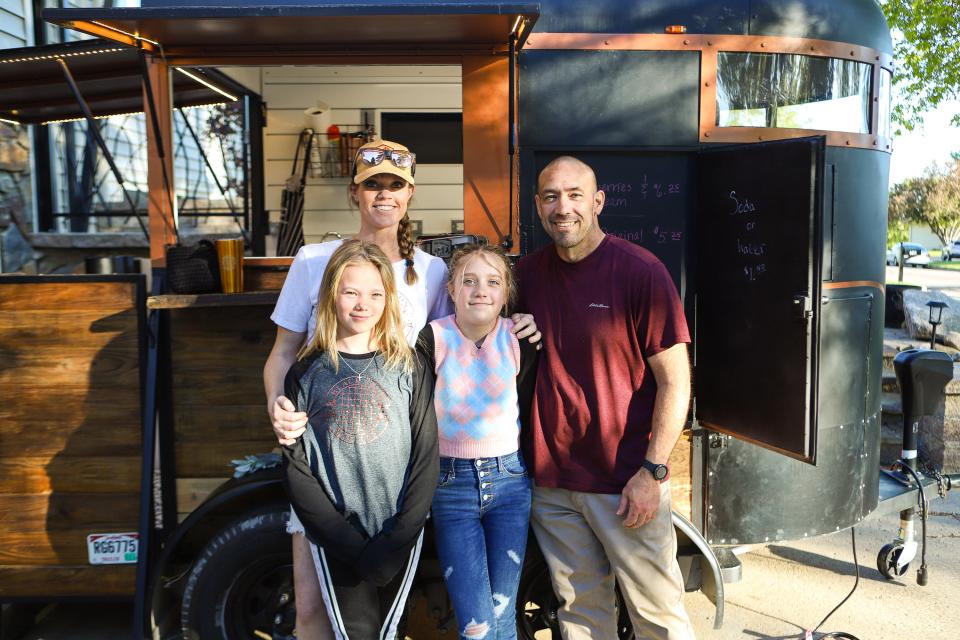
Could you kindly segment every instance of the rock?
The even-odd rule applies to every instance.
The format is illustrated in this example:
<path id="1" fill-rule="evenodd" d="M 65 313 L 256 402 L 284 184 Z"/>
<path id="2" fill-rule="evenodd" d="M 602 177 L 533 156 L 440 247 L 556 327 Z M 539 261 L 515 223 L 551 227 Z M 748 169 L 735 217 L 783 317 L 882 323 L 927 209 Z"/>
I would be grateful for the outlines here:
<path id="1" fill-rule="evenodd" d="M 906 328 L 911 337 L 929 340 L 931 333 L 931 326 L 929 322 L 930 310 L 926 305 L 931 301 L 943 302 L 949 305 L 942 310 L 941 323 L 937 328 L 937 335 L 943 335 L 950 333 L 960 333 L 960 300 L 951 297 L 939 291 L 924 291 L 911 289 L 903 291 L 903 302 Z"/>
<path id="2" fill-rule="evenodd" d="M 0 272 L 6 273 L 20 271 L 28 263 L 33 260 L 34 251 L 16 225 L 11 225 L 0 233 Z"/>
<path id="3" fill-rule="evenodd" d="M 960 332 L 954 332 L 950 331 L 943 335 L 943 343 L 948 346 L 952 347 L 956 349 L 960 349 Z M 957 361 L 957 354 L 954 354 L 954 360 Z"/>

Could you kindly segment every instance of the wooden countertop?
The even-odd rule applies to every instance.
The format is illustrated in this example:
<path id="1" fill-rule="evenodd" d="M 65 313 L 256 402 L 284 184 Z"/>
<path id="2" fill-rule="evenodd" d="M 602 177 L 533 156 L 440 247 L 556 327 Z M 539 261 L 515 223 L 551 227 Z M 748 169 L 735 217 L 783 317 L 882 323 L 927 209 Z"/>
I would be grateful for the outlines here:
<path id="1" fill-rule="evenodd" d="M 227 294 L 200 294 L 184 295 L 172 294 L 147 297 L 147 309 L 181 309 L 207 307 L 247 306 L 266 305 L 272 305 L 276 303 L 280 290 L 269 290 Z"/>

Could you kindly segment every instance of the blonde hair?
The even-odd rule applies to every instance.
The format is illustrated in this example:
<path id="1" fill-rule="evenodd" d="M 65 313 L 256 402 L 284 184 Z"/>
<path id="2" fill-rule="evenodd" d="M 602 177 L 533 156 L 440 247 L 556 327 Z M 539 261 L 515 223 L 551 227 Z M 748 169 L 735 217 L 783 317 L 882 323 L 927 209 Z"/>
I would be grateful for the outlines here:
<path id="1" fill-rule="evenodd" d="M 371 265 L 377 270 L 383 283 L 385 298 L 385 307 L 382 315 L 372 331 L 372 337 L 385 359 L 385 363 L 388 368 L 398 367 L 407 372 L 411 371 L 413 366 L 412 353 L 403 333 L 399 303 L 393 267 L 384 252 L 374 244 L 355 239 L 345 241 L 331 256 L 323 276 L 318 297 L 315 332 L 297 355 L 300 360 L 315 352 L 327 352 L 336 372 L 339 368 L 339 359 L 336 344 L 338 324 L 335 305 L 336 297 L 345 269 L 350 266 Z"/>
<path id="2" fill-rule="evenodd" d="M 494 260 L 487 260 L 490 265 L 500 270 L 503 278 L 504 298 L 504 308 L 501 313 L 507 313 L 516 296 L 516 287 L 511 264 L 507 255 L 499 246 L 483 245 L 472 243 L 455 250 L 449 262 L 449 279 L 448 286 L 452 296 L 455 286 L 462 280 L 462 271 L 468 258 L 474 255 L 480 255 L 484 260 L 488 256 L 492 256 Z"/>

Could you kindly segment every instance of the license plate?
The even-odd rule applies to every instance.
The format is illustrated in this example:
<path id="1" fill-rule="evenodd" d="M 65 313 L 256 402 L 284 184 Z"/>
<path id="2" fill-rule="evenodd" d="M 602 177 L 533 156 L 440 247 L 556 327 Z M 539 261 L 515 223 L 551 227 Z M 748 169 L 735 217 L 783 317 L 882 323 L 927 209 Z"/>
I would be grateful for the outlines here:
<path id="1" fill-rule="evenodd" d="M 88 534 L 87 539 L 89 563 L 94 565 L 105 564 L 127 564 L 136 563 L 137 559 L 139 546 L 138 533 L 133 532 L 129 533 L 118 533 Z"/>

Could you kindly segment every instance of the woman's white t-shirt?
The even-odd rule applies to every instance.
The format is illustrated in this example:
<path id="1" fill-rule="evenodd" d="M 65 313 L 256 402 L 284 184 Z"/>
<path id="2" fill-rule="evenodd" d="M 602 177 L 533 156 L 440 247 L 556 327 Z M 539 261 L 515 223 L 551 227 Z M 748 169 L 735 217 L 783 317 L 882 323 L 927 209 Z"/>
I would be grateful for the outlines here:
<path id="1" fill-rule="evenodd" d="M 290 268 L 271 318 L 274 323 L 288 330 L 310 336 L 314 334 L 316 322 L 316 309 L 321 281 L 326 267 L 333 252 L 342 244 L 342 239 L 322 243 L 305 245 L 298 252 Z M 414 344 L 421 329 L 428 321 L 453 313 L 452 304 L 446 290 L 447 268 L 442 260 L 419 249 L 414 249 L 414 267 L 418 275 L 417 282 L 410 286 L 405 280 L 406 265 L 404 259 L 393 263 L 404 333 L 410 346 Z"/>

